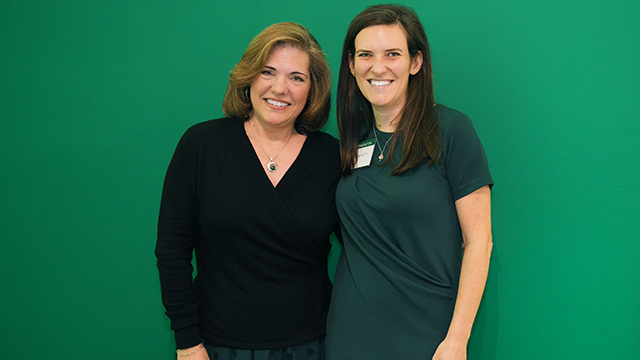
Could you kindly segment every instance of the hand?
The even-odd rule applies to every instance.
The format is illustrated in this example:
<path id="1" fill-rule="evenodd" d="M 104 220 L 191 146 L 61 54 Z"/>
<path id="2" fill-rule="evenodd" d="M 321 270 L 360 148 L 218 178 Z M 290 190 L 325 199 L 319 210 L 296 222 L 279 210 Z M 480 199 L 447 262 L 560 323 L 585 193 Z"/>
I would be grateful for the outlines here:
<path id="1" fill-rule="evenodd" d="M 188 356 L 182 356 L 176 355 L 176 359 L 179 360 L 210 360 L 210 359 L 206 350 L 203 345 L 202 349 L 201 349 L 194 353 Z M 191 348 L 179 349 L 181 353 L 185 354 L 197 349 L 201 345 L 197 345 Z"/>
<path id="2" fill-rule="evenodd" d="M 466 360 L 467 358 L 466 342 L 454 341 L 446 337 L 445 339 L 438 347 L 432 359 L 433 360 Z"/>

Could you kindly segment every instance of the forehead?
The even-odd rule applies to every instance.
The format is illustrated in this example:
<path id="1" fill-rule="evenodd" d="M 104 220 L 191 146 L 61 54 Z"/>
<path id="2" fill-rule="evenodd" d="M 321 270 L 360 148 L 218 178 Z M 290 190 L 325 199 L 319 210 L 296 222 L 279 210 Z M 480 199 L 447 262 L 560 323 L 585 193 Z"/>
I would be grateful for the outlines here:
<path id="1" fill-rule="evenodd" d="M 283 44 L 272 48 L 266 62 L 265 66 L 268 66 L 277 68 L 281 67 L 294 68 L 291 70 L 302 71 L 308 71 L 310 60 L 309 56 L 306 52 L 295 46 L 288 44 Z"/>
<path id="2" fill-rule="evenodd" d="M 405 32 L 401 25 L 394 24 L 392 25 L 376 25 L 364 28 L 359 32 L 355 38 L 354 45 L 356 50 L 362 49 L 365 50 L 370 50 L 378 48 L 395 48 L 408 49 L 407 40 Z"/>

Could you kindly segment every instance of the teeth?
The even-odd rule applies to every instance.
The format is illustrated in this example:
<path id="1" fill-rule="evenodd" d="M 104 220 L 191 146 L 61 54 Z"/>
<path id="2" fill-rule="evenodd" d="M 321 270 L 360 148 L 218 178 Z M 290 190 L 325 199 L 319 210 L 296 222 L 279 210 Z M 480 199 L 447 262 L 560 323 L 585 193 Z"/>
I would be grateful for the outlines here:
<path id="1" fill-rule="evenodd" d="M 383 86 L 388 85 L 392 82 L 390 81 L 386 81 L 374 80 L 370 80 L 370 83 L 374 86 Z"/>
<path id="2" fill-rule="evenodd" d="M 270 104 L 275 106 L 282 107 L 288 106 L 291 104 L 284 102 L 282 102 L 270 99 L 265 100 Z"/>

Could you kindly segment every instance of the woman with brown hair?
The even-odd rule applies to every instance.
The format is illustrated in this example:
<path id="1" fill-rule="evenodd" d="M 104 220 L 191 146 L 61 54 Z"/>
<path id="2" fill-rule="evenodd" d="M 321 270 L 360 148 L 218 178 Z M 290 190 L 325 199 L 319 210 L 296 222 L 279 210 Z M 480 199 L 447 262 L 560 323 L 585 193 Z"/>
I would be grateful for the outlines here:
<path id="1" fill-rule="evenodd" d="M 493 184 L 483 148 L 468 117 L 459 112 L 434 102 L 432 70 L 427 37 L 413 9 L 396 5 L 375 5 L 353 18 L 344 41 L 337 95 L 337 117 L 341 140 L 342 174 L 336 193 L 336 203 L 341 221 L 344 246 L 337 267 L 331 305 L 327 322 L 326 350 L 328 360 L 387 359 L 466 359 L 466 346 L 486 281 L 491 251 L 490 189 Z"/>
<path id="2" fill-rule="evenodd" d="M 323 338 L 331 288 L 326 266 L 330 235 L 338 226 L 334 198 L 340 164 L 338 144 L 334 138 L 319 131 L 327 120 L 330 108 L 330 70 L 320 46 L 303 26 L 293 23 L 279 23 L 268 27 L 252 40 L 242 58 L 231 73 L 223 105 L 224 118 L 200 123 L 187 130 L 177 146 L 166 175 L 161 202 L 156 249 L 163 301 L 175 333 L 178 359 L 324 359 Z M 195 248 L 197 275 L 192 281 L 192 253 Z"/>

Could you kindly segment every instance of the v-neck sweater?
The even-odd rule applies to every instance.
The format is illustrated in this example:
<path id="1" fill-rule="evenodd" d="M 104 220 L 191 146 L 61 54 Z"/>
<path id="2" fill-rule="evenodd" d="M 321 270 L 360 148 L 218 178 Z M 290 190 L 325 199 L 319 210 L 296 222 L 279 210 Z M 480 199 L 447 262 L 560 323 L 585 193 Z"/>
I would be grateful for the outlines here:
<path id="1" fill-rule="evenodd" d="M 162 194 L 156 249 L 163 301 L 179 348 L 194 346 L 203 340 L 221 346 L 251 349 L 277 348 L 301 343 L 323 335 L 331 288 L 326 261 L 330 247 L 329 236 L 339 227 L 334 197 L 340 166 L 339 145 L 332 136 L 321 132 L 309 133 L 296 159 L 276 187 L 272 185 L 244 130 L 243 120 L 223 118 L 194 125 L 188 129 L 179 142 L 167 171 Z M 197 275 L 192 282 L 192 253 L 195 248 Z"/>

